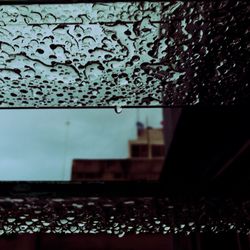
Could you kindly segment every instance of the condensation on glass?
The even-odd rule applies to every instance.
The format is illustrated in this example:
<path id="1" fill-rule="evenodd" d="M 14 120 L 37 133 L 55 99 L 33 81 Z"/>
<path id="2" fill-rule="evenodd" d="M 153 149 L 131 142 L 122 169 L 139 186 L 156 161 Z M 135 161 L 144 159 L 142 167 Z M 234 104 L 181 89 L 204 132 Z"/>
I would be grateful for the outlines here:
<path id="1" fill-rule="evenodd" d="M 191 105 L 202 103 L 215 104 L 227 104 L 234 103 L 249 94 L 249 86 L 247 76 L 247 68 L 249 68 L 249 48 L 246 36 L 250 30 L 244 22 L 248 15 L 247 1 L 218 1 L 206 1 L 202 2 L 192 1 L 167 1 L 163 2 L 132 2 L 20 5 L 0 5 L 0 107 L 81 107 L 104 106 L 143 106 L 166 105 L 170 106 Z"/>

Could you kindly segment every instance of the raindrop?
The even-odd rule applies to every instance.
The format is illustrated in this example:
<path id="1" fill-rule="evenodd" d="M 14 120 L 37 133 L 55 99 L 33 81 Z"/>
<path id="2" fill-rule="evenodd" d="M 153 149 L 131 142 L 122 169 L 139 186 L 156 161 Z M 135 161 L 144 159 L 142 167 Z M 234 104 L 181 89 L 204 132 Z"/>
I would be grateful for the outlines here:
<path id="1" fill-rule="evenodd" d="M 71 232 L 73 232 L 77 230 L 77 227 L 75 226 L 71 226 L 70 229 Z"/>
<path id="2" fill-rule="evenodd" d="M 61 224 L 67 224 L 68 221 L 64 219 L 62 219 L 60 220 Z"/>
<path id="3" fill-rule="evenodd" d="M 118 80 L 120 85 L 127 85 L 129 83 L 128 80 L 127 80 L 124 78 Z"/>
<path id="4" fill-rule="evenodd" d="M 21 225 L 20 228 L 23 232 L 25 230 L 29 227 L 25 225 Z"/>
<path id="5" fill-rule="evenodd" d="M 39 48 L 35 51 L 39 53 L 39 54 L 43 54 L 44 52 L 44 50 Z"/>
<path id="6" fill-rule="evenodd" d="M 13 223 L 15 220 L 15 218 L 8 218 L 8 222 L 11 223 Z"/>
<path id="7" fill-rule="evenodd" d="M 122 112 L 122 107 L 120 106 L 115 106 L 115 111 L 118 115 L 119 114 Z"/>
<path id="8" fill-rule="evenodd" d="M 128 200 L 130 201 L 124 201 L 124 204 L 127 205 L 133 205 L 135 202 L 131 200 L 132 201 Z"/>
<path id="9" fill-rule="evenodd" d="M 123 232 L 119 233 L 118 236 L 120 238 L 122 238 L 125 234 L 124 230 Z"/>

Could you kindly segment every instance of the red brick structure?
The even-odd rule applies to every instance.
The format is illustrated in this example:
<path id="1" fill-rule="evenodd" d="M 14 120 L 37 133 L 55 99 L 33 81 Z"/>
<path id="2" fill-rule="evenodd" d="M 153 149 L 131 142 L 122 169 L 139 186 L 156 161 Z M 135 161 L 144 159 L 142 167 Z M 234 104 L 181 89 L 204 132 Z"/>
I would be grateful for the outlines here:
<path id="1" fill-rule="evenodd" d="M 159 176 L 162 169 L 165 152 L 165 149 L 163 137 L 163 129 L 158 129 L 146 128 L 140 135 L 136 140 L 129 140 L 128 144 L 129 148 L 129 158 L 125 159 L 99 159 L 95 160 L 89 159 L 77 159 L 73 160 L 72 173 L 72 180 L 157 180 Z"/>

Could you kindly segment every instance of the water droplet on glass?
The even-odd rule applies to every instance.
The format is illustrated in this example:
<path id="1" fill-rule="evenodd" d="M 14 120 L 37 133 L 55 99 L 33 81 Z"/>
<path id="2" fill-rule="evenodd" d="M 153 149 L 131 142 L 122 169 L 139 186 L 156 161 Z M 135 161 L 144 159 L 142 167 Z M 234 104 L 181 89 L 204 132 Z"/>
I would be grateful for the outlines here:
<path id="1" fill-rule="evenodd" d="M 157 221 L 156 219 L 155 224 L 159 225 L 161 223 L 158 219 Z"/>
<path id="2" fill-rule="evenodd" d="M 29 227 L 26 225 L 21 225 L 20 228 L 23 232 L 25 230 Z"/>
<path id="3" fill-rule="evenodd" d="M 77 227 L 75 226 L 71 226 L 70 229 L 71 232 L 75 232 L 77 229 Z"/>
<path id="4" fill-rule="evenodd" d="M 68 221 L 64 219 L 61 219 L 60 222 L 62 224 L 67 224 Z"/>
<path id="5" fill-rule="evenodd" d="M 125 235 L 125 232 L 120 232 L 122 233 L 118 234 L 118 237 L 121 238 Z"/>
<path id="6" fill-rule="evenodd" d="M 126 85 L 128 85 L 129 82 L 127 82 L 129 81 L 124 78 L 123 78 L 119 80 L 119 84 L 123 86 Z"/>
<path id="7" fill-rule="evenodd" d="M 15 220 L 15 218 L 9 218 L 7 219 L 9 223 L 13 223 Z"/>
<path id="8" fill-rule="evenodd" d="M 122 112 L 122 107 L 120 106 L 115 106 L 115 111 L 118 115 L 119 114 Z"/>

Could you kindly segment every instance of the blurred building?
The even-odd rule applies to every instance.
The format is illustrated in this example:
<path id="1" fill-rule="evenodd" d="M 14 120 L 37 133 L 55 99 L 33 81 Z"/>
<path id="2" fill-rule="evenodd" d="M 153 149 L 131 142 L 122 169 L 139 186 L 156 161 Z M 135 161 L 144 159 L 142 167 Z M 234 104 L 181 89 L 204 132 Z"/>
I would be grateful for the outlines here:
<path id="1" fill-rule="evenodd" d="M 160 176 L 163 164 L 165 149 L 163 135 L 163 129 L 147 128 L 138 130 L 138 138 L 134 140 L 129 140 L 128 144 L 129 150 L 129 158 L 125 159 L 99 159 L 95 160 L 91 159 L 77 159 L 73 160 L 72 173 L 72 180 L 120 180 L 118 181 L 127 180 L 157 180 Z"/>

